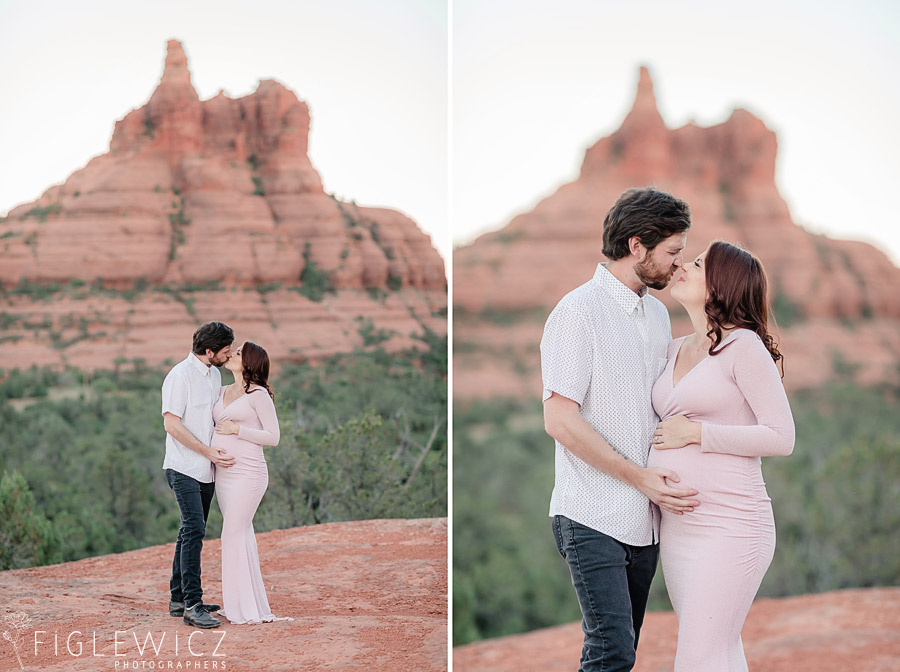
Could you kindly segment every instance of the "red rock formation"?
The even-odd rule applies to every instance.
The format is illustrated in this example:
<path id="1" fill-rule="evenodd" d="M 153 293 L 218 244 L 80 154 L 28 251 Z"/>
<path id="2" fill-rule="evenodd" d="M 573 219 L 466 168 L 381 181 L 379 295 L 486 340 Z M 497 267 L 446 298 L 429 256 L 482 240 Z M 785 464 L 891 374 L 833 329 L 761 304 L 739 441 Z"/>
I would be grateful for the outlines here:
<path id="1" fill-rule="evenodd" d="M 211 631 L 199 631 L 168 615 L 168 583 L 174 543 L 50 566 L 0 572 L 0 622 L 6 614 L 23 613 L 32 620 L 22 634 L 27 643 L 18 650 L 25 669 L 72 671 L 139 669 L 272 670 L 356 670 L 368 672 L 439 672 L 447 669 L 447 519 L 377 520 L 318 525 L 258 534 L 259 555 L 271 607 L 276 614 L 294 617 L 294 621 L 248 626 L 227 625 Z M 203 582 L 206 600 L 221 602 L 220 540 L 206 540 L 203 549 Z M 12 643 L 0 638 L 0 670 L 19 669 Z M 152 633 L 156 649 L 145 640 Z"/>
<path id="2" fill-rule="evenodd" d="M 900 621 L 900 588 L 850 590 L 778 599 L 759 599 L 752 606 L 741 635 L 749 668 L 761 672 L 809 672 L 888 671 L 900 669 L 900 639 L 897 635 Z M 530 633 L 484 641 L 454 648 L 454 672 L 564 672 L 575 668 L 583 640 L 580 622 Z M 673 612 L 650 612 L 645 618 L 634 672 L 668 672 L 672 670 L 677 639 L 677 622 Z M 868 614 L 861 622 L 860 613 Z"/>
<path id="3" fill-rule="evenodd" d="M 690 124 L 675 130 L 667 129 L 658 111 L 648 71 L 642 67 L 635 102 L 620 129 L 587 149 L 579 178 L 540 202 L 532 211 L 515 217 L 503 230 L 490 233 L 454 252 L 455 353 L 454 395 L 461 398 L 504 395 L 537 396 L 540 386 L 538 345 L 543 321 L 556 302 L 567 292 L 589 279 L 597 262 L 602 260 L 602 224 L 605 214 L 620 193 L 629 187 L 653 184 L 686 200 L 691 205 L 694 223 L 688 237 L 687 255 L 694 256 L 716 237 L 742 243 L 760 257 L 767 270 L 787 357 L 786 384 L 793 389 L 817 385 L 834 375 L 835 357 L 858 367 L 857 378 L 861 383 L 897 382 L 900 353 L 900 272 L 884 254 L 869 245 L 817 236 L 795 225 L 774 181 L 777 144 L 775 134 L 747 110 L 736 109 L 726 122 L 706 129 Z M 664 292 L 656 294 L 670 307 L 675 335 L 686 333 L 690 328 L 682 309 Z"/>
<path id="4" fill-rule="evenodd" d="M 396 211 L 359 207 L 329 197 L 307 154 L 310 119 L 308 106 L 276 80 L 262 80 L 254 93 L 234 100 L 221 93 L 203 102 L 195 92 L 181 43 L 171 40 L 160 82 L 147 103 L 116 123 L 108 153 L 95 158 L 60 185 L 49 188 L 37 201 L 14 208 L 0 224 L 0 286 L 6 292 L 4 334 L 21 364 L 71 364 L 88 367 L 109 366 L 114 359 L 140 357 L 154 364 L 184 350 L 191 329 L 200 321 L 230 317 L 258 339 L 268 336 L 276 357 L 318 356 L 360 345 L 357 316 L 370 316 L 376 326 L 400 334 L 387 347 L 406 347 L 425 326 L 439 333 L 446 333 L 446 283 L 443 262 L 426 235 L 410 219 Z M 33 285 L 85 283 L 95 291 L 70 291 L 64 308 L 28 300 L 35 292 L 21 294 L 23 280 Z M 108 290 L 127 291 L 135 287 L 147 289 L 131 300 L 110 296 Z M 65 318 L 82 327 L 68 335 Z M 218 291 L 182 291 L 212 284 Z M 80 334 L 79 346 L 60 346 Z M 27 328 L 26 324 L 44 324 L 53 322 L 46 328 Z M 140 326 L 150 316 L 149 332 Z"/>

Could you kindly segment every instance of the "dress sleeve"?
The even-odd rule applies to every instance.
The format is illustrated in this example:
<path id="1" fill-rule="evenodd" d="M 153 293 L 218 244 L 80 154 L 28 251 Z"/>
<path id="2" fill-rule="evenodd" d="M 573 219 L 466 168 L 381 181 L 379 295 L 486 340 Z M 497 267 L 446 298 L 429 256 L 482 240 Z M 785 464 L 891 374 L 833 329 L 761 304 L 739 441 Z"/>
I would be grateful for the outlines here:
<path id="1" fill-rule="evenodd" d="M 255 429 L 241 425 L 238 434 L 239 438 L 264 446 L 277 446 L 280 440 L 280 429 L 273 400 L 263 389 L 260 394 L 252 391 L 250 401 L 260 420 L 263 429 Z"/>
<path id="2" fill-rule="evenodd" d="M 795 427 L 787 396 L 776 365 L 768 351 L 757 336 L 751 332 L 736 340 L 728 349 L 734 350 L 729 355 L 732 359 L 733 378 L 757 420 L 757 424 L 744 426 L 703 423 L 701 446 L 701 452 L 724 453 L 745 456 L 785 456 L 792 453 L 795 440 Z"/>
<path id="3" fill-rule="evenodd" d="M 593 348 L 587 321 L 587 315 L 583 308 L 570 302 L 559 303 L 548 318 L 540 345 L 543 386 L 542 402 L 548 400 L 554 392 L 575 402 L 582 405 L 590 384 L 592 369 Z"/>

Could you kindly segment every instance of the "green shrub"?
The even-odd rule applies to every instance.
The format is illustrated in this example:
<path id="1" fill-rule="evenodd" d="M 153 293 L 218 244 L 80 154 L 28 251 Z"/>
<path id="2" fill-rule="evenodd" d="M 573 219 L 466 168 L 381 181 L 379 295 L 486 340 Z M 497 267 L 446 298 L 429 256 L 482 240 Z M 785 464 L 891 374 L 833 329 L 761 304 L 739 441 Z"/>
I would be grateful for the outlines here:
<path id="1" fill-rule="evenodd" d="M 356 320 L 361 323 L 358 332 L 363 339 L 364 346 L 368 347 L 378 345 L 390 339 L 396 335 L 396 331 L 384 329 L 376 329 L 374 323 L 371 318 L 364 318 L 360 316 Z"/>
<path id="2" fill-rule="evenodd" d="M 33 282 L 24 277 L 17 286 L 11 290 L 11 294 L 16 295 L 26 296 L 35 301 L 42 301 L 60 292 L 62 288 L 58 283 L 54 282 L 41 283 Z"/>
<path id="3" fill-rule="evenodd" d="M 22 218 L 23 219 L 30 217 L 37 218 L 41 223 L 46 222 L 49 216 L 54 215 L 59 215 L 62 211 L 62 205 L 59 203 L 54 203 L 47 206 L 36 206 L 24 214 Z"/>
<path id="4" fill-rule="evenodd" d="M 59 556 L 59 541 L 58 536 L 51 522 L 36 509 L 34 497 L 24 477 L 15 470 L 11 475 L 4 471 L 0 480 L 0 571 L 55 562 Z"/>
<path id="5" fill-rule="evenodd" d="M 0 425 L 5 429 L 0 468 L 21 474 L 13 486 L 0 487 L 0 547 L 10 539 L 10 554 L 21 566 L 69 560 L 173 542 L 179 523 L 179 511 L 162 473 L 165 437 L 159 412 L 159 392 L 166 370 L 148 367 L 142 359 L 118 359 L 113 370 L 88 372 L 33 369 L 0 373 Z M 428 349 L 389 355 L 381 349 L 338 356 L 321 365 L 286 364 L 273 382 L 282 437 L 278 447 L 266 448 L 271 483 L 253 524 L 258 532 L 321 522 L 377 517 L 406 518 L 446 516 L 448 447 L 445 417 L 447 405 L 446 340 L 425 333 Z M 60 386 L 76 392 L 58 400 L 40 399 L 17 411 L 4 399 L 36 397 Z M 206 538 L 216 538 L 221 532 L 221 513 L 212 507 Z M 14 501 L 22 515 L 3 517 L 3 501 Z M 18 532 L 4 537 L 7 518 Z M 229 383 L 231 375 L 225 370 L 222 382 Z M 353 480 L 352 492 L 347 490 L 347 479 Z"/>
<path id="6" fill-rule="evenodd" d="M 320 302 L 324 300 L 324 296 L 326 292 L 336 293 L 336 289 L 327 273 L 321 270 L 310 258 L 310 245 L 307 241 L 304 248 L 303 257 L 305 264 L 299 278 L 301 285 L 296 291 L 313 301 Z"/>

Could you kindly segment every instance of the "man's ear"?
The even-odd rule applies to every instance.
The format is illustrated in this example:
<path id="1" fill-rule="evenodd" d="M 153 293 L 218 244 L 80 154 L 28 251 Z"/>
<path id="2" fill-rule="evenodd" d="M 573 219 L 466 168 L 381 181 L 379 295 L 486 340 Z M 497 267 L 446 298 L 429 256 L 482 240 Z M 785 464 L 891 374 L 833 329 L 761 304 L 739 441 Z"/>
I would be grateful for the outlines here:
<path id="1" fill-rule="evenodd" d="M 636 257 L 638 261 L 643 261 L 647 253 L 647 249 L 643 244 L 639 236 L 632 236 L 628 241 L 629 249 L 632 255 Z"/>

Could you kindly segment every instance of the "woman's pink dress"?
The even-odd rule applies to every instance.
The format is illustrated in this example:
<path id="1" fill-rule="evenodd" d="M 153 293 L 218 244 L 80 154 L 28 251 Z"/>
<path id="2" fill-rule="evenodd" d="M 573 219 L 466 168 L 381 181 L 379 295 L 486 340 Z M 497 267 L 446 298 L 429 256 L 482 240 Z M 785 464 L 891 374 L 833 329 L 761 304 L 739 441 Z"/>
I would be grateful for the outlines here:
<path id="1" fill-rule="evenodd" d="M 652 402 L 662 421 L 679 414 L 702 423 L 702 442 L 677 449 L 651 450 L 647 466 L 671 469 L 682 479 L 671 486 L 697 489 L 700 504 L 693 512 L 677 515 L 662 511 L 660 542 L 661 561 L 668 592 L 679 623 L 675 672 L 743 672 L 748 670 L 740 635 L 747 614 L 775 550 L 775 529 L 772 509 L 760 468 L 760 456 L 789 455 L 794 445 L 794 423 L 778 369 L 760 338 L 750 330 L 736 329 L 722 341 L 727 345 L 719 355 L 706 357 L 673 386 L 673 368 L 684 337 L 669 344 L 667 366 L 652 389 Z"/>
<path id="2" fill-rule="evenodd" d="M 221 537 L 223 615 L 233 624 L 268 622 L 276 620 L 293 620 L 275 617 L 270 610 L 262 577 L 252 520 L 268 484 L 268 472 L 263 450 L 264 445 L 275 446 L 279 443 L 280 433 L 274 403 L 266 390 L 258 387 L 224 407 L 224 386 L 213 408 L 214 421 L 232 420 L 241 426 L 238 435 L 214 434 L 211 445 L 235 457 L 235 463 L 232 467 L 216 469 L 216 493 L 223 516 L 223 525 Z"/>

